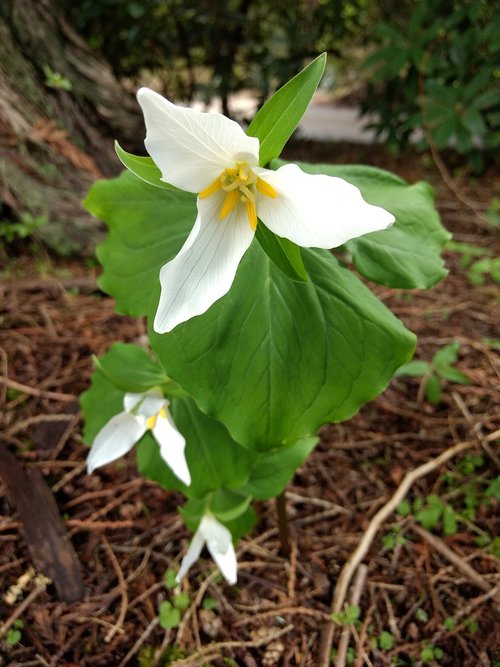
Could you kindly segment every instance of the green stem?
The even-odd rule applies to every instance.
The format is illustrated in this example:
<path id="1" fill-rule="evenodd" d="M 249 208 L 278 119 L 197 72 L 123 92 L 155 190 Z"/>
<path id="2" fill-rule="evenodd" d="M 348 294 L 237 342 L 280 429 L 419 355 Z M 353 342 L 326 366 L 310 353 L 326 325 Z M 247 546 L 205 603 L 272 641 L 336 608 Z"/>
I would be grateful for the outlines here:
<path id="1" fill-rule="evenodd" d="M 288 558 L 291 552 L 289 528 L 286 505 L 285 491 L 276 498 L 278 518 L 278 523 L 280 543 L 280 551 L 283 556 Z"/>

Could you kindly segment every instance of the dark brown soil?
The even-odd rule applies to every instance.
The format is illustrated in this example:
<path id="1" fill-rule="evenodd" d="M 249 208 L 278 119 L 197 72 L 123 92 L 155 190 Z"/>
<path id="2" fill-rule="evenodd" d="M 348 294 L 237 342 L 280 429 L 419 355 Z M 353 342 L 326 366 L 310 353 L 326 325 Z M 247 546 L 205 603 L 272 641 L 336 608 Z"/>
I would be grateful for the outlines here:
<path id="1" fill-rule="evenodd" d="M 361 591 L 359 620 L 353 624 L 346 664 L 382 666 L 388 665 L 499 666 L 498 602 L 493 601 L 500 567 L 489 539 L 498 534 L 498 502 L 491 493 L 500 458 L 489 435 L 500 428 L 500 292 L 489 276 L 482 285 L 472 286 L 456 252 L 446 254 L 450 275 L 433 290 L 407 292 L 373 287 L 379 296 L 419 337 L 416 357 L 429 360 L 438 349 L 454 340 L 460 342 L 459 368 L 471 378 L 468 385 L 445 383 L 442 402 L 435 407 L 421 398 L 418 378 L 397 378 L 380 398 L 367 405 L 348 423 L 323 428 L 320 444 L 288 488 L 287 501 L 292 540 L 291 557 L 280 556 L 275 501 L 256 504 L 259 522 L 251 535 L 238 544 L 239 580 L 234 588 L 220 582 L 209 559 L 199 561 L 182 587 L 189 595 L 190 605 L 179 627 L 165 631 L 158 625 L 158 605 L 175 594 L 163 585 L 165 571 L 179 562 L 190 537 L 176 511 L 183 498 L 138 477 L 132 457 L 87 477 L 84 466 L 87 449 L 81 439 L 77 399 L 87 386 L 92 369 L 91 354 L 102 354 L 114 340 L 135 341 L 145 333 L 145 323 L 113 314 L 113 301 L 95 289 L 96 270 L 73 263 L 41 262 L 26 256 L 11 261 L 0 289 L 0 367 L 1 441 L 28 469 L 40 471 L 52 491 L 79 560 L 84 584 L 84 598 L 74 603 L 59 601 L 55 584 L 37 589 L 32 577 L 23 587 L 21 578 L 33 564 L 21 521 L 0 479 L 0 593 L 4 596 L 15 583 L 22 583 L 16 598 L 0 601 L 0 618 L 9 624 L 18 612 L 23 623 L 18 643 L 12 631 L 0 640 L 0 666 L 117 667 L 128 665 L 167 665 L 170 659 L 192 656 L 178 665 L 219 665 L 313 667 L 319 665 L 320 631 L 328 620 L 336 579 L 377 511 L 389 500 L 406 473 L 460 442 L 471 441 L 471 448 L 414 484 L 407 497 L 410 502 L 437 494 L 458 514 L 468 513 L 447 536 L 440 521 L 425 534 L 413 516 L 393 513 L 377 534 L 365 559 L 369 571 Z M 438 187 L 438 206 L 455 240 L 487 248 L 499 255 L 499 235 L 484 223 L 483 213 L 493 196 L 500 196 L 498 172 L 461 184 L 459 193 L 476 208 L 468 207 L 446 188 L 427 156 L 406 155 L 396 159 L 373 147 L 329 146 L 301 142 L 290 146 L 286 156 L 314 161 L 361 162 L 390 168 L 410 180 L 427 177 Z M 337 649 L 340 639 L 337 631 L 332 649 Z"/>

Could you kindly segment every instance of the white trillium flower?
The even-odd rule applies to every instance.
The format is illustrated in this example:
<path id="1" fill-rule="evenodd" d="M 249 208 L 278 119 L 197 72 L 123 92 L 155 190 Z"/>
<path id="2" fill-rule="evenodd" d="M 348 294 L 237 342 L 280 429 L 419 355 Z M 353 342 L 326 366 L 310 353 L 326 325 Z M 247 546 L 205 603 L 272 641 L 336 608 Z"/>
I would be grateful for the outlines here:
<path id="1" fill-rule="evenodd" d="M 184 438 L 177 429 L 168 411 L 169 401 L 165 399 L 160 389 L 154 388 L 145 393 L 125 393 L 123 401 L 124 411 L 112 417 L 96 436 L 87 459 L 87 469 L 89 475 L 98 467 L 105 465 L 119 458 L 129 452 L 149 429 L 159 445 L 162 458 L 178 478 L 188 486 L 191 482 L 191 477 L 187 465 L 184 452 L 186 443 Z"/>
<path id="2" fill-rule="evenodd" d="M 162 174 L 162 180 L 186 191 L 198 194 L 197 204 L 198 214 L 192 230 L 176 257 L 162 267 L 160 274 L 161 296 L 154 322 L 154 330 L 158 333 L 168 332 L 179 324 L 205 312 L 211 305 L 229 291 L 241 259 L 253 240 L 258 219 L 274 233 L 304 247 L 333 248 L 364 234 L 388 228 L 394 221 L 394 216 L 385 210 L 364 201 L 358 188 L 340 178 L 319 174 L 307 174 L 294 164 L 286 165 L 274 171 L 259 167 L 259 140 L 246 134 L 237 123 L 218 113 L 205 113 L 175 105 L 150 89 L 142 88 L 138 91 L 138 99 L 143 111 L 147 133 L 144 145 Z"/>
<path id="3" fill-rule="evenodd" d="M 210 513 L 206 513 L 202 518 L 198 528 L 190 544 L 187 552 L 183 558 L 176 580 L 179 583 L 199 557 L 204 546 L 206 544 L 209 552 L 226 580 L 230 584 L 235 584 L 237 580 L 237 561 L 230 531 Z"/>

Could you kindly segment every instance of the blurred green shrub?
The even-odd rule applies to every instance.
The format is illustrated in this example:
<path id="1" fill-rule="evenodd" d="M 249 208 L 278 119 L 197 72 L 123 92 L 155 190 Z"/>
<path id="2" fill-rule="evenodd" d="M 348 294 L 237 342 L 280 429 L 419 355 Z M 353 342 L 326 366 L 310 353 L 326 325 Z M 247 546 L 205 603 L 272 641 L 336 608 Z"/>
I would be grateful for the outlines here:
<path id="1" fill-rule="evenodd" d="M 164 88 L 168 96 L 189 101 L 196 95 L 207 100 L 216 95 L 222 99 L 224 112 L 228 113 L 227 99 L 229 94 L 243 88 L 256 89 L 262 101 L 303 67 L 304 63 L 324 50 L 339 54 L 343 41 L 367 30 L 366 23 L 371 20 L 366 11 L 368 0 L 299 0 L 295 2 L 279 2 L 267 0 L 131 0 L 58 0 L 61 7 L 83 37 L 103 54 L 118 76 L 136 77 L 144 70 L 148 70 Z"/>
<path id="2" fill-rule="evenodd" d="M 420 142 L 420 147 L 425 148 L 429 138 L 438 150 L 452 146 L 459 154 L 466 156 L 471 167 L 478 172 L 500 147 L 500 90 L 498 85 L 500 62 L 500 16 L 497 3 L 484 0 L 423 0 L 415 4 L 404 21 L 405 5 L 395 16 L 395 21 L 378 23 L 374 30 L 374 36 L 379 48 L 365 60 L 364 66 L 373 70 L 367 98 L 363 108 L 364 112 L 376 112 L 378 119 L 372 126 L 379 134 L 386 134 L 388 147 L 395 153 L 406 146 L 413 131 L 424 127 L 426 136 Z"/>

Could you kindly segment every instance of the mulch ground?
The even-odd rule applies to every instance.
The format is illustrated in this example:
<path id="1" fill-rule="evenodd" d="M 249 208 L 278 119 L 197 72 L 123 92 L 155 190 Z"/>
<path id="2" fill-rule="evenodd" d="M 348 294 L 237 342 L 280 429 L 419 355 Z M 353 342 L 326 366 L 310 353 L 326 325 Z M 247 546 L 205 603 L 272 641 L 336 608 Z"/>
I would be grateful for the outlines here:
<path id="1" fill-rule="evenodd" d="M 33 491 L 25 497 L 29 509 L 14 506 L 15 493 L 5 471 L 13 460 L 2 458 L 4 477 L 0 487 L 0 666 L 107 667 L 180 665 L 319 666 L 335 585 L 344 565 L 366 533 L 370 520 L 390 499 L 407 473 L 460 442 L 469 442 L 468 449 L 416 482 L 406 496 L 414 510 L 438 495 L 461 518 L 447 536 L 440 519 L 425 530 L 412 513 L 392 513 L 373 539 L 348 599 L 359 600 L 359 618 L 335 631 L 332 649 L 338 652 L 337 664 L 490 666 L 499 665 L 498 585 L 499 563 L 489 538 L 498 535 L 498 504 L 491 492 L 500 461 L 491 434 L 500 429 L 499 287 L 488 277 L 480 287 L 471 285 L 457 253 L 446 253 L 449 276 L 433 290 L 406 292 L 375 287 L 377 294 L 418 336 L 417 358 L 428 360 L 446 343 L 460 342 L 458 368 L 470 377 L 470 385 L 445 383 L 442 401 L 437 407 L 423 400 L 418 378 L 396 378 L 382 396 L 365 406 L 350 422 L 324 427 L 318 447 L 290 484 L 286 495 L 292 553 L 281 555 L 275 501 L 256 503 L 259 522 L 252 534 L 238 544 L 239 578 L 237 587 L 224 585 L 209 559 L 199 561 L 182 585 L 190 600 L 179 626 L 164 630 L 158 622 L 158 605 L 179 593 L 164 586 L 165 570 L 177 566 L 191 537 L 176 512 L 183 498 L 138 477 L 132 456 L 89 477 L 85 472 L 86 445 L 81 441 L 78 396 L 87 387 L 92 368 L 91 354 L 102 354 L 115 339 L 134 342 L 144 336 L 145 323 L 114 314 L 113 301 L 96 290 L 95 271 L 80 264 L 53 262 L 42 276 L 34 258 L 13 259 L 0 289 L 0 447 L 15 454 Z M 415 155 L 388 159 L 378 148 L 313 145 L 301 142 L 289 148 L 289 157 L 321 161 L 357 161 L 385 166 L 412 180 L 427 175 L 436 183 L 442 220 L 458 241 L 500 252 L 500 237 L 480 218 L 493 195 L 500 195 L 497 173 L 490 173 L 460 191 L 475 204 L 474 210 L 457 200 L 428 165 Z M 67 561 L 67 577 L 56 567 L 48 584 L 30 569 L 36 560 L 36 529 L 44 531 L 44 507 L 33 501 L 31 531 L 27 524 L 31 499 L 42 498 L 40 479 L 51 491 L 80 565 Z"/>

